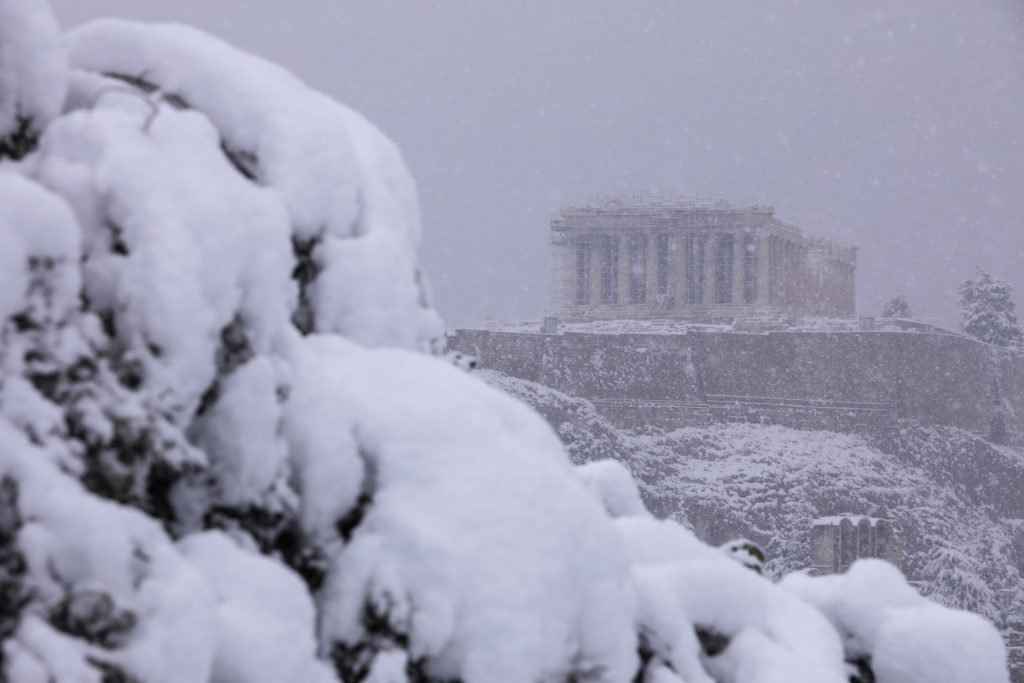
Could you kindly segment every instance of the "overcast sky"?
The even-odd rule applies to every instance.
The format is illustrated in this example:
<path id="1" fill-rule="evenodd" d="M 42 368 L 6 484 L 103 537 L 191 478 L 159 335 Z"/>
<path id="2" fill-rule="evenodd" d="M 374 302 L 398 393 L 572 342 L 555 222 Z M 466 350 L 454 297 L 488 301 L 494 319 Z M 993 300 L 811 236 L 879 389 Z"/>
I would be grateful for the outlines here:
<path id="1" fill-rule="evenodd" d="M 860 314 L 877 314 L 885 298 L 903 292 L 915 313 L 958 322 L 955 286 L 979 266 L 1012 282 L 1018 307 L 1024 307 L 1024 4 L 1016 0 L 704 0 L 443 0 L 53 0 L 54 9 L 65 28 L 99 15 L 189 22 L 284 65 L 311 85 L 362 111 L 398 142 L 419 184 L 425 229 L 423 255 L 439 309 L 451 326 L 538 317 L 547 305 L 549 215 L 562 203 L 596 194 L 661 189 L 773 204 L 779 217 L 815 234 L 859 244 L 857 285 Z"/>

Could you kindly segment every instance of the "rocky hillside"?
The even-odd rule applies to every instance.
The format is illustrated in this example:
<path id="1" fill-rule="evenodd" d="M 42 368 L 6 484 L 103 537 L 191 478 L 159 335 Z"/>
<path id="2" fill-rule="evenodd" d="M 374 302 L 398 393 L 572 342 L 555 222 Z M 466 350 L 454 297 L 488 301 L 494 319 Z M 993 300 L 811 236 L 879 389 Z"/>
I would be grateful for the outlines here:
<path id="1" fill-rule="evenodd" d="M 589 402 L 540 385 L 487 370 L 477 372 L 486 381 L 529 403 L 550 421 L 577 463 L 613 457 L 627 466 L 637 479 L 648 507 L 658 515 L 680 521 L 713 545 L 737 537 L 749 537 L 767 551 L 766 573 L 777 576 L 810 566 L 810 524 L 818 517 L 847 513 L 889 518 L 902 530 L 904 571 L 921 592 L 945 604 L 977 612 L 998 622 L 1011 647 L 1024 617 L 1021 570 L 1024 566 L 1024 499 L 1018 494 L 1024 481 L 1024 453 L 1009 447 L 994 445 L 962 430 L 903 423 L 895 434 L 864 436 L 745 424 L 723 424 L 666 431 L 653 429 L 640 433 L 617 428 L 602 417 Z M 1021 662 L 1024 651 L 1013 647 L 1012 658 Z"/>

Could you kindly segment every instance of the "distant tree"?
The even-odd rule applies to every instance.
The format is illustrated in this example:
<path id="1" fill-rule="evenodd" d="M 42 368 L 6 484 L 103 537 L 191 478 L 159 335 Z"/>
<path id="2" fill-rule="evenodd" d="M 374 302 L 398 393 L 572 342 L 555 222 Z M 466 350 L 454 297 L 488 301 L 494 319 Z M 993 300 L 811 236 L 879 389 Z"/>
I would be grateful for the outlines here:
<path id="1" fill-rule="evenodd" d="M 947 606 L 974 612 L 994 621 L 998 616 L 997 597 L 982 577 L 982 567 L 978 559 L 965 552 L 960 548 L 942 545 L 932 548 L 929 552 L 922 573 L 926 580 L 923 591 L 925 595 Z"/>
<path id="2" fill-rule="evenodd" d="M 977 276 L 961 283 L 958 289 L 963 315 L 961 326 L 965 333 L 981 341 L 1004 347 L 1021 346 L 1024 341 L 1024 336 L 1019 326 L 1014 304 L 1011 298 L 1012 289 L 1009 284 L 978 268 Z"/>
<path id="3" fill-rule="evenodd" d="M 908 318 L 912 317 L 912 312 L 904 296 L 902 294 L 894 297 L 886 302 L 881 313 L 881 318 Z"/>

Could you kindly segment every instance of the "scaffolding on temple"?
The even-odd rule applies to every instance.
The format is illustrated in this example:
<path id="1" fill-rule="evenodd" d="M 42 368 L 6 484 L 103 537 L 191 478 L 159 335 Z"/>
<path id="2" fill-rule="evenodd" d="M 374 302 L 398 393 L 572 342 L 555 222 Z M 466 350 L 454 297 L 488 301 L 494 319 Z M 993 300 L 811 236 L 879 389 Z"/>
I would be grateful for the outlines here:
<path id="1" fill-rule="evenodd" d="M 718 319 L 771 314 L 797 314 L 827 317 L 853 316 L 856 247 L 817 237 L 806 237 L 798 227 L 777 219 L 773 207 L 761 204 L 739 204 L 717 197 L 687 197 L 671 193 L 651 191 L 633 194 L 592 196 L 586 203 L 569 203 L 552 214 L 550 228 L 550 280 L 548 316 L 574 320 L 666 318 L 677 319 Z"/>

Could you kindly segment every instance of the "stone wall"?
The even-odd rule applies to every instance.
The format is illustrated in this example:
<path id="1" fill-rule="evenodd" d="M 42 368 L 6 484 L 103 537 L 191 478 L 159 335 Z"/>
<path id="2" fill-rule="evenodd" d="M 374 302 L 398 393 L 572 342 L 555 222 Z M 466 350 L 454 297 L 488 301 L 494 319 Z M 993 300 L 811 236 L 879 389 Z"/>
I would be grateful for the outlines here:
<path id="1" fill-rule="evenodd" d="M 885 560 L 902 570 L 902 543 L 897 531 L 889 521 L 864 517 L 841 516 L 816 520 L 811 527 L 811 541 L 812 575 L 843 573 L 859 558 L 877 558 Z"/>
<path id="2" fill-rule="evenodd" d="M 813 332 L 646 334 L 538 334 L 458 330 L 449 335 L 449 348 L 476 356 L 481 366 L 550 386 L 565 393 L 595 401 L 596 408 L 622 426 L 690 424 L 714 421 L 746 421 L 842 431 L 886 428 L 900 419 L 955 426 L 998 440 L 1018 440 L 1024 437 L 1024 354 L 1000 349 L 955 335 L 896 332 Z"/>

